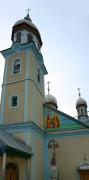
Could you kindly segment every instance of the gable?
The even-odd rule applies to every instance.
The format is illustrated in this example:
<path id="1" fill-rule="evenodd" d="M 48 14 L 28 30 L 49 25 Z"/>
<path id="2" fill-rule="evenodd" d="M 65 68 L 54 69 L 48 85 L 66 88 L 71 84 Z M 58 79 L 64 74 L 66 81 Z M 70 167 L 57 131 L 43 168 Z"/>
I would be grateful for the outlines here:
<path id="1" fill-rule="evenodd" d="M 51 108 L 45 105 L 44 106 L 44 126 L 45 130 L 50 131 L 54 131 L 69 130 L 78 130 L 88 128 L 76 119 L 62 112 Z"/>

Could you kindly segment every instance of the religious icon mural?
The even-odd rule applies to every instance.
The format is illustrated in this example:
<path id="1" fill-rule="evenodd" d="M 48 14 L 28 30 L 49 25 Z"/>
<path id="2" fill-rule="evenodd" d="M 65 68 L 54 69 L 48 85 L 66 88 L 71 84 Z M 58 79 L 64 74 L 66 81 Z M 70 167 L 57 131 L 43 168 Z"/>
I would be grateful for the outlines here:
<path id="1" fill-rule="evenodd" d="M 60 118 L 58 114 L 54 113 L 53 114 L 50 110 L 49 112 L 46 112 L 45 123 L 45 125 L 47 129 L 54 128 L 59 128 L 60 126 Z"/>

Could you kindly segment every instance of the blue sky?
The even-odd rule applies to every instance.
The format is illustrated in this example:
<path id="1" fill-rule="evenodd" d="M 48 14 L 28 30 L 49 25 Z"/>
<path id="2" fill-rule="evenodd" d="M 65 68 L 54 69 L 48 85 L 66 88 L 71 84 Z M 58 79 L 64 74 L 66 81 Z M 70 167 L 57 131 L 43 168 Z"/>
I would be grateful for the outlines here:
<path id="1" fill-rule="evenodd" d="M 89 104 L 89 63 L 89 0 L 47 0 L 43 1 L 41 0 L 35 1 L 37 0 L 25 0 L 21 1 L 21 0 L 17 1 L 17 0 L 13 1 L 9 0 L 7 1 L 3 0 L 0 4 L 0 50 L 5 49 L 11 46 L 12 42 L 11 41 L 11 33 L 13 24 L 18 20 L 23 18 L 26 14 L 26 9 L 31 8 L 30 15 L 32 20 L 39 30 L 40 31 L 43 43 L 42 52 L 45 64 L 47 68 L 49 74 L 46 76 L 45 80 L 46 94 L 47 92 L 47 86 L 46 82 L 49 81 L 51 82 L 50 86 L 51 92 L 49 92 L 56 97 L 58 102 L 58 106 L 60 110 L 71 115 L 75 117 L 77 115 L 75 107 L 76 101 L 78 97 L 77 87 L 81 88 L 82 97 L 86 99 L 87 103 Z M 0 54 L 0 86 L 2 83 L 3 72 L 4 66 L 4 59 Z M 0 91 L 1 93 L 1 88 Z"/>

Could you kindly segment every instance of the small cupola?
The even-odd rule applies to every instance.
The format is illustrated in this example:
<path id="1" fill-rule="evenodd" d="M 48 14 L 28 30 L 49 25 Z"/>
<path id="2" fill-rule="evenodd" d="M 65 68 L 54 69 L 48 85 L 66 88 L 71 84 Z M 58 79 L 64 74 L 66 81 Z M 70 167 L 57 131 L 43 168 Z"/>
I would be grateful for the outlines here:
<path id="1" fill-rule="evenodd" d="M 51 82 L 48 82 L 48 93 L 45 97 L 45 102 L 48 106 L 53 108 L 56 109 L 58 108 L 57 103 L 57 102 L 56 98 L 52 95 L 50 94 L 49 83 Z"/>
<path id="2" fill-rule="evenodd" d="M 80 172 L 81 171 L 89 170 L 89 160 L 88 162 L 84 153 L 84 159 L 79 165 L 77 168 Z"/>
<path id="3" fill-rule="evenodd" d="M 29 15 L 29 10 L 27 16 L 26 15 L 23 19 L 19 20 L 13 25 L 12 30 L 12 36 L 11 38 L 13 43 L 15 42 L 19 42 L 21 44 L 27 43 L 34 42 L 35 45 L 38 50 L 40 50 L 40 49 L 42 46 L 42 42 L 41 37 L 39 31 L 35 25 L 33 23 Z"/>
<path id="4" fill-rule="evenodd" d="M 83 98 L 79 97 L 76 103 L 76 110 L 78 107 L 85 106 L 87 109 L 87 103 Z"/>
<path id="5" fill-rule="evenodd" d="M 87 106 L 87 101 L 86 103 L 85 99 L 81 98 L 80 90 L 78 87 L 79 92 L 78 96 L 79 95 L 78 101 L 77 99 L 76 104 L 76 108 L 78 116 L 78 119 L 83 122 L 87 121 L 88 119 Z"/>
<path id="6" fill-rule="evenodd" d="M 57 104 L 57 100 L 56 99 L 53 95 L 49 94 L 47 95 L 46 95 L 45 99 L 45 103 L 49 106 L 55 109 L 59 108 L 58 107 Z"/>

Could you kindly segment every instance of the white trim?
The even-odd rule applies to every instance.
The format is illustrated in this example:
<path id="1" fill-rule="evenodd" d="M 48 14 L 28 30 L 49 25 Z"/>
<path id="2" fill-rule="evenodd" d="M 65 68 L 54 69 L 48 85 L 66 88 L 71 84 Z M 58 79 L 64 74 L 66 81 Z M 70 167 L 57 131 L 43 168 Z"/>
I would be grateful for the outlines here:
<path id="1" fill-rule="evenodd" d="M 26 59 L 25 64 L 26 62 L 26 66 L 25 79 L 26 77 L 24 85 L 25 86 L 24 91 L 24 122 L 27 122 L 28 120 L 29 115 L 28 114 L 28 100 L 29 96 L 28 98 L 29 92 L 29 86 L 30 84 L 28 78 L 29 80 L 29 74 L 30 60 L 30 51 L 26 51 Z"/>

